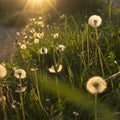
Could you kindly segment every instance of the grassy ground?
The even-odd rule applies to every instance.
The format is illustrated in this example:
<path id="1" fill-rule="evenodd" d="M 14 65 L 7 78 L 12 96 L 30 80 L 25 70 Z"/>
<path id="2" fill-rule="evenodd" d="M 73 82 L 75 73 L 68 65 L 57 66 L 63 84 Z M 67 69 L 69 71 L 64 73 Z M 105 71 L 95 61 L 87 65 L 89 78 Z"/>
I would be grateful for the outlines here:
<path id="1" fill-rule="evenodd" d="M 120 53 L 120 48 L 119 17 L 117 13 L 112 9 L 110 4 L 108 11 L 107 12 L 99 11 L 98 12 L 102 19 L 102 24 L 98 27 L 92 27 L 88 20 L 91 15 L 85 14 L 67 15 L 63 14 L 55 17 L 54 18 L 41 16 L 36 18 L 32 18 L 22 32 L 18 37 L 23 36 L 15 42 L 16 50 L 12 62 L 7 62 L 3 61 L 0 65 L 0 77 L 1 81 L 0 90 L 0 102 L 2 107 L 0 109 L 0 119 L 10 120 L 80 120 L 120 120 L 119 116 L 120 114 L 120 107 L 119 103 L 120 99 Z M 96 25 L 96 19 L 92 22 Z"/>

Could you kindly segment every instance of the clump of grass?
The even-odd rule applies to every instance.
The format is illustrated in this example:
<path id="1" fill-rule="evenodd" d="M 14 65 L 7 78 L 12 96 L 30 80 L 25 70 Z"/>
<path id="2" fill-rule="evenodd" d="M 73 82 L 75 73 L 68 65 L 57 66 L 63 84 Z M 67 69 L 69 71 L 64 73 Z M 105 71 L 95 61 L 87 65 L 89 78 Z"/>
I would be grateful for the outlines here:
<path id="1" fill-rule="evenodd" d="M 27 120 L 50 119 L 64 120 L 69 119 L 80 119 L 85 120 L 94 119 L 106 119 L 113 120 L 118 119 L 117 116 L 119 109 L 120 111 L 119 102 L 119 79 L 118 79 L 120 67 L 119 64 L 119 57 L 117 56 L 119 52 L 119 47 L 115 46 L 120 44 L 120 38 L 117 32 L 118 28 L 114 28 L 114 23 L 110 23 L 104 19 L 102 19 L 102 24 L 97 27 L 98 18 L 97 20 L 95 15 L 92 20 L 92 25 L 88 21 L 89 16 L 82 18 L 77 18 L 77 20 L 72 16 L 68 16 L 64 14 L 60 15 L 57 21 L 54 20 L 52 21 L 45 17 L 34 18 L 30 19 L 29 23 L 22 32 L 16 34 L 22 36 L 21 40 L 17 39 L 15 42 L 16 48 L 16 53 L 14 54 L 13 63 L 5 63 L 7 68 L 8 74 L 2 78 L 1 85 L 1 96 L 6 96 L 6 101 L 1 109 L 2 119 L 8 119 L 8 118 L 20 120 L 21 119 Z M 106 89 L 103 93 L 99 94 L 95 94 L 95 102 L 94 100 L 94 96 L 89 94 L 86 90 L 86 84 L 89 78 L 94 76 L 99 76 L 103 77 L 106 83 Z M 25 71 L 25 76 L 24 80 L 21 80 L 22 72 L 18 72 L 18 77 L 16 78 L 15 71 L 19 69 Z M 93 89 L 99 92 L 99 86 L 94 86 L 96 85 L 92 85 Z M 111 99 L 110 96 L 114 94 L 115 97 Z M 4 91 L 4 87 L 8 89 Z"/>

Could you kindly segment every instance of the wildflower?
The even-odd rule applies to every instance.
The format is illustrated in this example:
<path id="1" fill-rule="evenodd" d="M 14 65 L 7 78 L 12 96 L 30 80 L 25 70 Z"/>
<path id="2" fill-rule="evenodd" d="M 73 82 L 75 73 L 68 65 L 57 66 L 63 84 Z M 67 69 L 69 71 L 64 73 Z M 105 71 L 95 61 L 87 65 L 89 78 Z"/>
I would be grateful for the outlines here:
<path id="1" fill-rule="evenodd" d="M 34 39 L 34 44 L 38 44 L 39 43 L 39 39 Z"/>
<path id="2" fill-rule="evenodd" d="M 54 35 L 53 33 L 53 38 L 58 38 L 59 37 L 59 33 L 55 33 Z"/>
<path id="3" fill-rule="evenodd" d="M 23 44 L 19 47 L 24 50 L 26 49 L 26 44 Z"/>
<path id="4" fill-rule="evenodd" d="M 48 49 L 44 47 L 42 47 L 42 49 L 41 47 L 39 51 L 40 53 L 41 54 L 47 54 L 48 53 Z"/>
<path id="5" fill-rule="evenodd" d="M 102 23 L 102 18 L 100 16 L 96 15 L 93 15 L 89 17 L 88 24 L 93 27 L 99 27 Z"/>
<path id="6" fill-rule="evenodd" d="M 20 85 L 18 85 L 18 88 L 14 91 L 20 93 L 21 93 L 25 92 L 27 87 L 23 87 Z"/>
<path id="7" fill-rule="evenodd" d="M 65 46 L 61 44 L 57 46 L 57 50 L 62 51 L 64 51 L 65 47 Z"/>
<path id="8" fill-rule="evenodd" d="M 54 65 L 52 66 L 48 69 L 50 73 L 56 73 L 57 71 L 57 73 L 62 71 L 62 67 L 63 68 L 61 64 L 60 65 L 56 64 L 54 67 Z"/>
<path id="9" fill-rule="evenodd" d="M 26 74 L 25 70 L 21 69 L 16 69 L 14 73 L 14 76 L 19 79 L 23 79 L 26 78 Z"/>
<path id="10" fill-rule="evenodd" d="M 5 102 L 6 101 L 6 97 L 4 95 L 0 97 L 0 103 Z"/>
<path id="11" fill-rule="evenodd" d="M 86 85 L 86 89 L 92 94 L 102 93 L 105 89 L 106 89 L 107 85 L 106 81 L 102 78 L 98 76 L 93 76 L 95 77 L 90 78 L 87 83 Z"/>
<path id="12" fill-rule="evenodd" d="M 15 100 L 14 99 L 11 105 L 12 108 L 15 109 L 19 108 L 21 105 L 20 103 Z"/>
<path id="13" fill-rule="evenodd" d="M 7 71 L 4 65 L 2 64 L 0 64 L 0 78 L 4 78 L 7 74 Z"/>

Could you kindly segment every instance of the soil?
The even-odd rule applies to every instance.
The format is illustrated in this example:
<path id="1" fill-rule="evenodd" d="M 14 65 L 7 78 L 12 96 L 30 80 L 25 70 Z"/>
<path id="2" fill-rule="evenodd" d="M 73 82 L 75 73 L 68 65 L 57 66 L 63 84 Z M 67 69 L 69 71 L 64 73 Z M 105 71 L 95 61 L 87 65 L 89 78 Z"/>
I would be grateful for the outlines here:
<path id="1" fill-rule="evenodd" d="M 17 32 L 21 31 L 21 28 L 11 28 L 1 27 L 0 25 L 0 63 L 3 61 L 9 61 L 11 59 L 13 52 L 14 54 L 15 48 L 14 43 L 17 36 L 16 33 Z"/>

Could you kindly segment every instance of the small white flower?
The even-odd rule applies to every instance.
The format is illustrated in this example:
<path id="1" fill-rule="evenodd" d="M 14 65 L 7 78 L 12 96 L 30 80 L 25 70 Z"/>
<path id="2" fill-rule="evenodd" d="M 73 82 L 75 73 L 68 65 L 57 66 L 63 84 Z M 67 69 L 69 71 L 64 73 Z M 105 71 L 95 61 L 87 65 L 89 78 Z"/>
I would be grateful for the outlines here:
<path id="1" fill-rule="evenodd" d="M 25 70 L 21 69 L 16 69 L 14 73 L 14 76 L 19 79 L 23 79 L 26 78 L 26 74 Z"/>
<path id="2" fill-rule="evenodd" d="M 0 78 L 4 78 L 7 74 L 7 71 L 4 65 L 2 64 L 0 64 Z"/>
<path id="3" fill-rule="evenodd" d="M 53 38 L 58 38 L 59 37 L 59 33 L 55 33 L 54 35 L 53 33 Z"/>
<path id="4" fill-rule="evenodd" d="M 41 54 L 47 54 L 48 53 L 48 49 L 44 47 L 42 47 L 42 49 L 41 47 L 39 51 L 40 53 Z"/>
<path id="5" fill-rule="evenodd" d="M 26 49 L 26 44 L 21 44 L 20 48 L 24 50 Z"/>
<path id="6" fill-rule="evenodd" d="M 38 44 L 39 43 L 39 39 L 34 39 L 34 44 Z"/>
<path id="7" fill-rule="evenodd" d="M 57 46 L 57 50 L 62 51 L 66 50 L 65 49 L 65 46 L 61 44 Z"/>
<path id="8" fill-rule="evenodd" d="M 54 65 L 52 66 L 48 69 L 50 73 L 56 73 L 57 71 L 57 73 L 62 71 L 62 67 L 63 68 L 61 64 L 60 65 L 56 64 L 54 67 Z"/>
<path id="9" fill-rule="evenodd" d="M 86 85 L 86 89 L 92 94 L 102 93 L 107 87 L 107 85 L 106 81 L 102 78 L 98 76 L 93 76 L 95 77 L 90 78 L 87 83 Z"/>
<path id="10" fill-rule="evenodd" d="M 96 15 L 91 15 L 93 16 L 90 16 L 88 20 L 88 24 L 93 27 L 99 27 L 102 23 L 102 18 L 100 16 Z"/>

